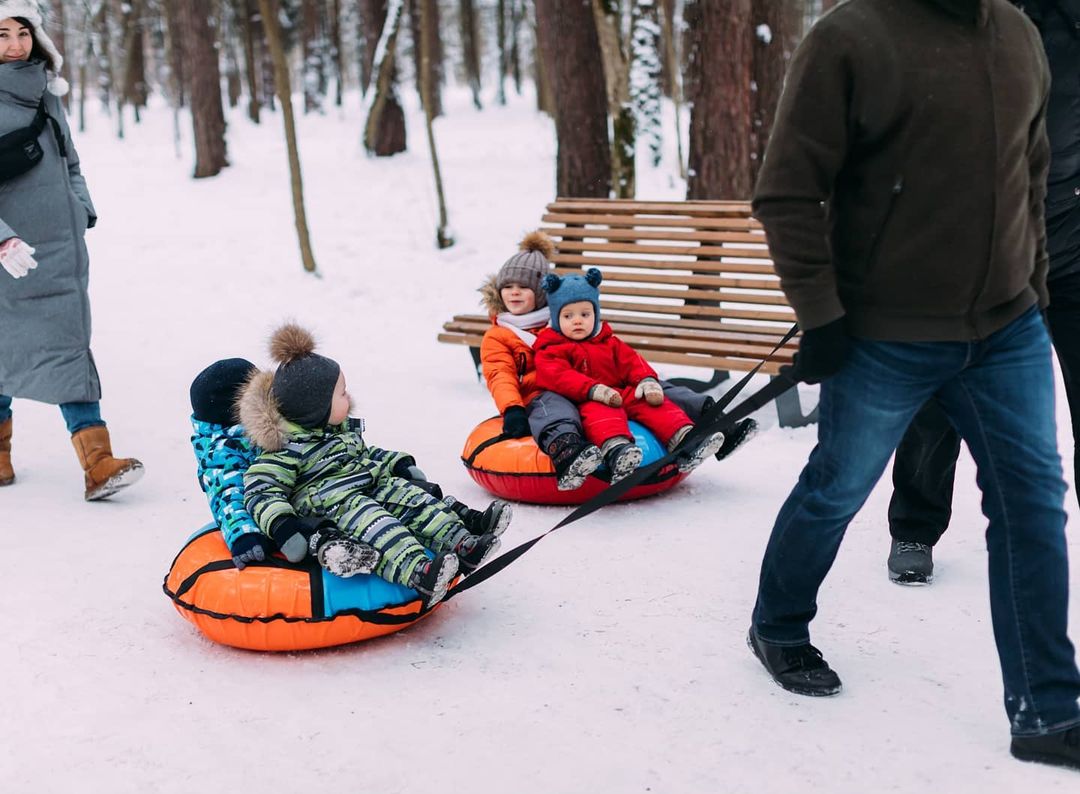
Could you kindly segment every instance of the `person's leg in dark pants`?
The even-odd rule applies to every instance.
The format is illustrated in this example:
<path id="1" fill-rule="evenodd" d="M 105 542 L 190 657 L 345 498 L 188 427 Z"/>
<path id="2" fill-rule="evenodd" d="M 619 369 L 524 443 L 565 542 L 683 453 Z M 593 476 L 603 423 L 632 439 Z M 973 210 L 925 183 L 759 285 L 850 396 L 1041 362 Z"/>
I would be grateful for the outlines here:
<path id="1" fill-rule="evenodd" d="M 994 633 L 1002 669 L 1004 701 L 1014 739 L 1014 753 L 1019 739 L 1063 732 L 1080 725 L 1080 679 L 1073 646 L 1068 637 L 1068 569 L 1063 502 L 1065 490 L 1057 444 L 1054 383 L 1049 340 L 1041 317 L 1034 309 L 982 342 L 974 343 L 970 363 L 938 392 L 941 403 L 965 440 L 977 464 L 983 511 L 989 522 L 986 537 L 989 559 L 990 601 Z"/>
<path id="2" fill-rule="evenodd" d="M 930 584 L 933 576 L 932 548 L 944 532 L 950 520 L 956 463 L 960 448 L 960 437 L 938 402 L 932 398 L 920 410 L 907 430 L 896 451 L 893 468 L 893 493 L 888 512 L 889 527 L 892 540 L 887 566 L 890 579 L 901 584 Z"/>
<path id="3" fill-rule="evenodd" d="M 1071 419 L 1073 442 L 1074 495 L 1080 502 L 1080 273 L 1048 282 L 1051 303 L 1047 310 L 1047 318 L 1054 347 L 1063 377 Z"/>

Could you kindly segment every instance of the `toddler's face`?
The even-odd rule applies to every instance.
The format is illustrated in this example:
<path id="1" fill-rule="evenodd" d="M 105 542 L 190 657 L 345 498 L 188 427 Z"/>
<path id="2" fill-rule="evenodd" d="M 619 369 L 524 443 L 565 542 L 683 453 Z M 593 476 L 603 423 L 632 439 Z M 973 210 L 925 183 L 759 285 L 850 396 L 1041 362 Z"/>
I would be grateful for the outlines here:
<path id="1" fill-rule="evenodd" d="M 504 304 L 512 315 L 519 315 L 528 313 L 536 310 L 536 295 L 532 289 L 516 283 L 512 283 L 500 289 L 500 295 Z"/>
<path id="2" fill-rule="evenodd" d="M 329 424 L 335 426 L 345 421 L 348 417 L 351 406 L 351 398 L 347 391 L 345 379 L 343 373 L 340 373 L 333 394 L 329 419 Z"/>
<path id="3" fill-rule="evenodd" d="M 559 321 L 560 332 L 569 339 L 579 341 L 587 338 L 592 335 L 595 324 L 594 308 L 590 301 L 578 301 L 566 305 L 560 310 Z"/>

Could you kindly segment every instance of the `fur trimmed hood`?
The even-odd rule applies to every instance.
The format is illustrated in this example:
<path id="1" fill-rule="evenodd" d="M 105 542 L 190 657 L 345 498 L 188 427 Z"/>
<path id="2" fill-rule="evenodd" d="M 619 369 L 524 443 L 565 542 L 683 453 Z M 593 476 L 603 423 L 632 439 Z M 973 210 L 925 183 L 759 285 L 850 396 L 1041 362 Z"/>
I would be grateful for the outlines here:
<path id="1" fill-rule="evenodd" d="M 60 74 L 64 59 L 54 43 L 44 30 L 44 20 L 40 4 L 31 0 L 0 0 L 0 19 L 23 17 L 31 24 L 34 40 L 46 54 L 50 62 L 46 64 L 47 78 L 47 90 L 55 96 L 64 96 L 70 89 L 69 83 Z"/>
<path id="2" fill-rule="evenodd" d="M 272 452 L 280 451 L 284 447 L 288 437 L 285 420 L 272 393 L 273 373 L 268 371 L 256 371 L 239 394 L 236 412 L 248 438 L 261 449 Z"/>
<path id="3" fill-rule="evenodd" d="M 500 291 L 496 285 L 496 275 L 489 276 L 482 286 L 478 290 L 481 294 L 481 303 L 487 311 L 489 315 L 493 317 L 508 310 L 501 297 Z"/>

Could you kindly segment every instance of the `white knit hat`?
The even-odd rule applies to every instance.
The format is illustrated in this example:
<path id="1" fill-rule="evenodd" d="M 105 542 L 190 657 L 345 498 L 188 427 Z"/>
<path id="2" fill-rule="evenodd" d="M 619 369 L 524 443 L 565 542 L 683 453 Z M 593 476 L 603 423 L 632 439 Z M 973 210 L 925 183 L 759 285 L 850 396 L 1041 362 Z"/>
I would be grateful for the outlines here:
<path id="1" fill-rule="evenodd" d="M 64 59 L 53 42 L 43 29 L 43 17 L 40 5 L 32 0 L 0 0 L 0 20 L 15 17 L 25 18 L 31 25 L 34 40 L 49 56 L 52 62 L 51 67 L 47 70 L 49 79 L 47 85 L 49 92 L 57 96 L 62 96 L 68 93 L 70 87 L 67 81 L 59 75 Z"/>

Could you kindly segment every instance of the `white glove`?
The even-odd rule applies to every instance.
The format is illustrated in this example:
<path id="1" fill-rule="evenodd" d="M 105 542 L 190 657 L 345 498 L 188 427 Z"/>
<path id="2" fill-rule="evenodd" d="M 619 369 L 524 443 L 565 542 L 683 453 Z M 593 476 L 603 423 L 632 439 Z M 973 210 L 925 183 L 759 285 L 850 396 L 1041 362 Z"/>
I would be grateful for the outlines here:
<path id="1" fill-rule="evenodd" d="M 618 391 L 604 384 L 597 384 L 590 388 L 588 395 L 589 399 L 605 404 L 612 407 L 620 407 L 622 404 L 622 398 Z"/>
<path id="2" fill-rule="evenodd" d="M 658 381 L 652 378 L 644 378 L 637 386 L 634 393 L 636 398 L 645 400 L 651 406 L 657 406 L 663 403 L 664 399 L 663 390 Z"/>
<path id="3" fill-rule="evenodd" d="M 0 244 L 0 264 L 15 279 L 25 276 L 39 265 L 32 255 L 36 250 L 17 237 L 12 237 Z"/>

